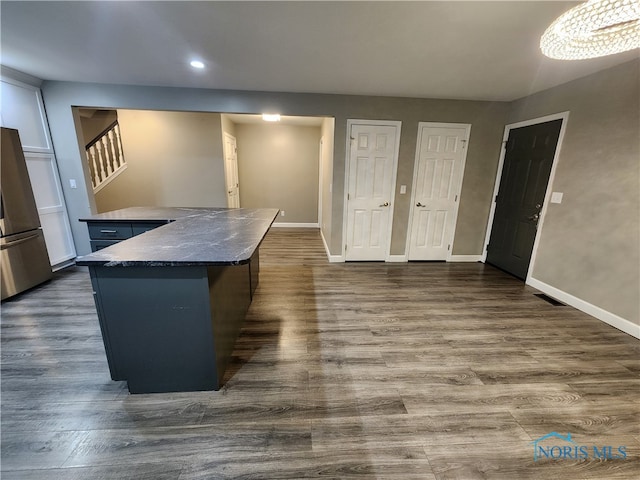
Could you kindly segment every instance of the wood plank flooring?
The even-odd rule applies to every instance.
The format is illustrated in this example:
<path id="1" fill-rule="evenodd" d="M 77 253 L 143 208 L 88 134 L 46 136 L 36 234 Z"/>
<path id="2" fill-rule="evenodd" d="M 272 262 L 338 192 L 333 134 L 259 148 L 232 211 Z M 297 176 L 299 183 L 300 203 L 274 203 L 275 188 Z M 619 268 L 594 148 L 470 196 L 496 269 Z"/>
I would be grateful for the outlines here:
<path id="1" fill-rule="evenodd" d="M 110 381 L 87 270 L 76 267 L 57 273 L 54 280 L 2 304 L 1 337 L 2 478 L 6 480 L 146 479 L 163 480 L 227 479 L 505 479 L 636 479 L 640 474 L 640 341 L 567 306 L 554 306 L 535 296 L 532 288 L 494 268 L 480 264 L 413 263 L 407 264 L 362 263 L 328 264 L 317 229 L 271 229 L 261 248 L 261 280 L 221 392 L 128 395 L 125 383 Z M 551 432 L 571 435 L 576 444 L 589 447 L 589 459 L 533 459 L 533 441 Z M 592 446 L 626 446 L 626 460 L 592 458 Z M 554 438 L 548 446 L 565 444 Z"/>

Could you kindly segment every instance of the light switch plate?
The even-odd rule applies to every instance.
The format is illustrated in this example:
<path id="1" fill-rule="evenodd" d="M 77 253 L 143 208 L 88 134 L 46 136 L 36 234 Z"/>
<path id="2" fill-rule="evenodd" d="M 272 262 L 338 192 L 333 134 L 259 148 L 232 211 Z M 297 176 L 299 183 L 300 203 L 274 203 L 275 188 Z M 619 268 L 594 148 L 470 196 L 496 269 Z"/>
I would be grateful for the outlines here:
<path id="1" fill-rule="evenodd" d="M 552 192 L 551 199 L 551 203 L 554 203 L 559 204 L 562 202 L 563 194 L 562 192 Z"/>
<path id="2" fill-rule="evenodd" d="M 406 185 L 401 185 L 400 188 L 400 194 L 406 194 Z"/>

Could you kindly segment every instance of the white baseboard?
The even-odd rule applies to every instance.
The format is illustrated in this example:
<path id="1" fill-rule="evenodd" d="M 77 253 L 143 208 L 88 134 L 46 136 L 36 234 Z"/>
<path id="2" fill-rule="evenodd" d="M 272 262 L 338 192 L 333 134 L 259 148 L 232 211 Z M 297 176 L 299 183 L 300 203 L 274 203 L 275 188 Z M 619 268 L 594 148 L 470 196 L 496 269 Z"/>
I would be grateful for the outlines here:
<path id="1" fill-rule="evenodd" d="M 405 263 L 408 261 L 406 255 L 389 255 L 386 261 L 386 262 L 397 263 Z"/>
<path id="2" fill-rule="evenodd" d="M 320 231 L 323 243 L 327 257 L 330 263 L 344 263 L 345 261 L 344 256 L 340 255 L 331 255 L 329 248 L 323 233 L 322 228 Z"/>
<path id="3" fill-rule="evenodd" d="M 286 228 L 319 228 L 319 224 L 317 223 L 299 223 L 279 222 L 274 222 L 271 227 Z"/>
<path id="4" fill-rule="evenodd" d="M 447 262 L 480 262 L 482 259 L 482 255 L 452 255 L 448 258 Z"/>
<path id="5" fill-rule="evenodd" d="M 526 283 L 553 298 L 584 312 L 624 332 L 636 338 L 640 339 L 640 326 L 632 322 L 572 295 L 545 283 L 531 277 Z"/>

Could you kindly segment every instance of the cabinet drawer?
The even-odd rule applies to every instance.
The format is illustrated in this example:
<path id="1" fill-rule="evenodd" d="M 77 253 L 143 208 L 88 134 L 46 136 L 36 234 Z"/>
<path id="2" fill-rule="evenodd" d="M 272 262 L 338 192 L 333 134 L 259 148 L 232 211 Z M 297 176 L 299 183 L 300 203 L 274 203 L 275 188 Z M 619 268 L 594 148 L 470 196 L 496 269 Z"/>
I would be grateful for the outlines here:
<path id="1" fill-rule="evenodd" d="M 167 222 L 159 222 L 153 223 L 146 222 L 142 223 L 131 223 L 132 228 L 132 232 L 133 236 L 138 235 L 167 224 Z"/>
<path id="2" fill-rule="evenodd" d="M 91 247 L 91 251 L 94 252 L 115 244 L 120 242 L 120 240 L 92 240 L 90 241 Z"/>
<path id="3" fill-rule="evenodd" d="M 129 238 L 133 236 L 131 224 L 129 223 L 89 223 L 88 227 L 90 240 L 115 239 L 120 240 Z"/>

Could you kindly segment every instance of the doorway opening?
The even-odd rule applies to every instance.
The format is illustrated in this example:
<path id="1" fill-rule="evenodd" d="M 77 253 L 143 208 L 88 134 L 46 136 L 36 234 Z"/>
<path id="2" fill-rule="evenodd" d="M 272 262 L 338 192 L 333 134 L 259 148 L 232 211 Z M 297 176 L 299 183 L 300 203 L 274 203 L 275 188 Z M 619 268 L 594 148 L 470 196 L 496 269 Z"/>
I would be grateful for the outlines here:
<path id="1" fill-rule="evenodd" d="M 274 124 L 266 123 L 259 114 L 95 108 L 88 107 L 74 107 L 74 117 L 81 151 L 108 124 L 117 119 L 121 133 L 122 150 L 126 159 L 126 171 L 98 189 L 91 187 L 97 170 L 88 156 L 83 162 L 87 191 L 94 210 L 98 213 L 139 205 L 153 206 L 255 208 L 279 208 L 282 213 L 275 222 L 276 226 L 313 227 L 330 223 L 331 208 L 321 209 L 320 199 L 329 198 L 327 180 L 320 175 L 321 171 L 332 172 L 333 148 L 323 151 L 321 159 L 318 147 L 321 138 L 334 139 L 334 120 L 328 117 L 301 117 L 282 115 L 281 121 Z M 111 149 L 110 145 L 96 154 L 96 159 Z M 320 218 L 319 212 L 330 218 Z"/>

